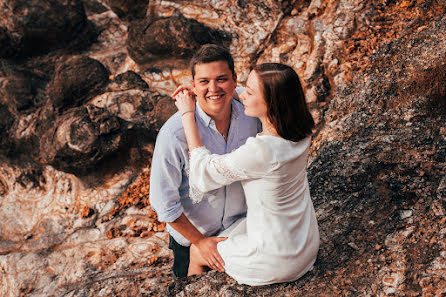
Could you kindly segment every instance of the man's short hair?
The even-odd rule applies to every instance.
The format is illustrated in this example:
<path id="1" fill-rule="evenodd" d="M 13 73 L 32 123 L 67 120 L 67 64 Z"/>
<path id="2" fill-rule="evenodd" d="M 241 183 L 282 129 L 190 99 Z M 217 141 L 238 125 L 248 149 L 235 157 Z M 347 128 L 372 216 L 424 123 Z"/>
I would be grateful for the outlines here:
<path id="1" fill-rule="evenodd" d="M 234 65 L 234 61 L 229 51 L 224 47 L 220 45 L 214 44 L 205 44 L 194 54 L 190 62 L 190 66 L 193 80 L 195 75 L 195 65 L 199 64 L 208 63 L 219 61 L 226 61 L 230 70 L 234 76 L 235 74 Z"/>

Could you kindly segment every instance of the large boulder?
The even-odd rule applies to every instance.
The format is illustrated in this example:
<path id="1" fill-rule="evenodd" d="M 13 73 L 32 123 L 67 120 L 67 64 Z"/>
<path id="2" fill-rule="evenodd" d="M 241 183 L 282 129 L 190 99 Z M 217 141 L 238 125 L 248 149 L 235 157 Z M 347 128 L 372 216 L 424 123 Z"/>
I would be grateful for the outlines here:
<path id="1" fill-rule="evenodd" d="M 19 112 L 28 109 L 34 105 L 33 98 L 34 97 L 32 88 L 31 81 L 22 74 L 10 75 L 12 76 L 3 77 L 2 82 L 0 88 L 0 92 L 1 100 Z"/>
<path id="2" fill-rule="evenodd" d="M 107 2 L 110 7 L 118 16 L 120 18 L 124 20 L 132 20 L 145 17 L 147 8 L 149 1 L 147 0 L 124 0 L 126 1 L 118 0 L 107 0 Z"/>
<path id="3" fill-rule="evenodd" d="M 121 125 L 118 119 L 104 110 L 89 110 L 83 107 L 72 109 L 57 118 L 53 124 L 53 128 L 49 130 L 42 136 L 40 149 L 41 153 L 41 157 L 44 161 L 62 170 L 71 172 L 76 171 L 81 171 L 90 169 L 111 152 L 115 152 L 119 147 L 121 143 L 121 134 L 117 132 L 121 129 Z"/>
<path id="4" fill-rule="evenodd" d="M 130 71 L 117 76 L 106 86 L 95 90 L 101 93 L 79 107 L 73 107 L 73 104 L 67 105 L 52 117 L 41 117 L 40 125 L 48 127 L 40 139 L 40 147 L 39 154 L 40 162 L 51 165 L 60 170 L 82 175 L 105 160 L 119 152 L 126 151 L 133 145 L 141 145 L 154 139 L 161 126 L 165 122 L 166 118 L 175 112 L 173 100 L 169 97 L 150 90 L 148 85 L 135 73 Z M 89 88 L 82 88 L 82 92 L 90 94 L 98 85 L 91 79 Z M 71 92 L 69 97 L 78 102 L 82 98 L 81 93 L 77 92 L 77 96 L 72 96 Z M 84 87 L 83 83 L 75 85 Z M 90 82 L 82 80 L 86 84 Z M 54 102 L 64 102 L 59 100 Z"/>
<path id="5" fill-rule="evenodd" d="M 9 130 L 13 123 L 15 118 L 9 109 L 7 105 L 0 103 L 0 144 L 2 153 L 7 152 L 11 147 L 10 148 Z"/>
<path id="6" fill-rule="evenodd" d="M 127 71 L 116 76 L 110 83 L 107 87 L 107 91 L 111 92 L 118 91 L 124 91 L 134 89 L 147 90 L 149 89 L 149 85 L 142 79 L 140 75 L 139 75 L 133 71 Z"/>
<path id="7" fill-rule="evenodd" d="M 94 38 L 94 31 L 88 21 L 81 0 L 73 0 L 61 1 L 55 0 L 2 0 L 0 3 L 0 40 L 2 40 L 2 48 L 0 51 L 1 57 L 9 56 L 16 57 L 36 55 L 47 52 L 53 49 L 65 47 L 70 43 L 83 47 L 91 42 Z"/>
<path id="8" fill-rule="evenodd" d="M 10 38 L 5 28 L 1 27 L 0 28 L 0 44 L 2 44 L 2 46 L 0 49 L 0 57 L 4 57 L 11 56 L 13 51 L 13 47 L 12 49 L 11 44 Z"/>
<path id="9" fill-rule="evenodd" d="M 36 121 L 38 117 L 34 114 L 44 99 L 43 92 L 39 89 L 39 85 L 42 84 L 42 80 L 29 71 L 22 69 L 13 63 L 0 59 L 0 101 L 2 113 L 1 119 L 2 123 L 2 145 L 0 151 L 14 157 L 20 155 L 19 151 L 23 151 L 27 154 L 34 151 L 33 147 L 35 144 L 32 122 Z"/>
<path id="10" fill-rule="evenodd" d="M 224 33 L 206 26 L 192 19 L 187 19 L 182 15 L 177 13 L 169 17 L 162 18 L 152 17 L 132 22 L 129 27 L 128 48 L 129 55 L 139 64 L 147 63 L 162 58 L 175 58 L 186 59 L 192 56 L 195 51 L 202 45 L 208 43 L 226 43 L 230 38 Z"/>
<path id="11" fill-rule="evenodd" d="M 118 75 L 110 82 L 108 70 L 97 60 L 84 56 L 36 58 L 19 65 L 0 59 L 0 100 L 2 153 L 17 159 L 33 159 L 42 164 L 49 164 L 62 171 L 83 175 L 106 159 L 120 153 L 124 154 L 133 146 L 140 146 L 154 139 L 160 127 L 176 109 L 171 98 L 150 89 L 148 85 L 137 73 L 130 71 Z"/>
<path id="12" fill-rule="evenodd" d="M 51 99 L 53 105 L 57 108 L 61 109 L 78 106 L 95 95 L 97 95 L 108 82 L 109 78 L 108 70 L 99 62 L 86 56 L 75 56 L 68 59 L 59 65 L 56 68 L 51 81 L 47 88 L 48 97 Z"/>

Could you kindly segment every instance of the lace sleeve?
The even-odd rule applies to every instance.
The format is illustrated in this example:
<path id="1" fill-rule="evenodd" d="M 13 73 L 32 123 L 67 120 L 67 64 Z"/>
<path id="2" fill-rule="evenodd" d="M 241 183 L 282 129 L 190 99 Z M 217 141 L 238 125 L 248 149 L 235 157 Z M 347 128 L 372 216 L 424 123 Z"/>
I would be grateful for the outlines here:
<path id="1" fill-rule="evenodd" d="M 214 167 L 212 168 L 219 174 L 229 181 L 233 181 L 242 180 L 248 178 L 244 170 L 240 168 L 237 167 L 228 156 L 229 155 L 225 155 L 221 156 L 216 156 L 210 160 L 210 167 Z"/>
<path id="2" fill-rule="evenodd" d="M 189 152 L 190 164 L 190 168 L 188 172 L 187 173 L 189 177 L 189 196 L 193 203 L 198 203 L 202 201 L 205 196 L 206 192 L 205 191 L 201 191 L 195 186 L 193 182 L 196 181 L 195 174 L 191 174 L 192 168 L 192 161 L 194 161 L 203 157 L 210 154 L 210 151 L 205 148 L 207 147 L 202 146 L 197 148 L 196 148 Z"/>
<path id="3" fill-rule="evenodd" d="M 202 147 L 196 148 L 190 152 L 189 191 L 189 196 L 195 204 L 197 203 L 206 197 L 206 193 L 237 181 L 248 178 L 243 169 L 237 167 L 231 158 L 231 154 L 223 155 L 219 155 L 211 154 L 203 145 Z"/>
<path id="4" fill-rule="evenodd" d="M 206 193 L 204 192 L 199 191 L 198 189 L 192 186 L 190 186 L 189 191 L 189 196 L 193 203 L 195 204 L 201 202 L 204 198 Z"/>
<path id="5" fill-rule="evenodd" d="M 222 155 L 211 154 L 204 146 L 195 149 L 190 152 L 190 162 L 189 183 L 190 191 L 189 195 L 193 201 L 198 202 L 205 198 L 207 192 L 217 189 L 235 182 L 255 178 L 261 178 L 279 166 L 267 144 L 255 138 L 249 138 L 244 145 L 230 153 Z"/>

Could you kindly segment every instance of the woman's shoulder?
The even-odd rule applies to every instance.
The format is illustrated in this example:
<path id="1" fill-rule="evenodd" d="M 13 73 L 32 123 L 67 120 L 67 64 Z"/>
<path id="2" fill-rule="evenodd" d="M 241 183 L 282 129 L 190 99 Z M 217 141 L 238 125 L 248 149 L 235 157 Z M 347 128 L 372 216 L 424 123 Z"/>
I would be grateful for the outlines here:
<path id="1" fill-rule="evenodd" d="M 245 144 L 245 150 L 248 155 L 253 157 L 254 158 L 260 159 L 264 161 L 270 160 L 272 162 L 275 160 L 274 155 L 275 155 L 274 150 L 274 146 L 270 143 L 268 139 L 263 137 L 258 134 L 256 136 L 252 136 L 248 138 Z"/>
<path id="2" fill-rule="evenodd" d="M 258 134 L 257 135 L 247 138 L 246 143 L 247 145 L 259 148 L 260 149 L 269 149 L 270 145 L 268 143 L 268 139 L 264 138 L 262 135 Z"/>
<path id="3" fill-rule="evenodd" d="M 311 141 L 311 135 L 305 138 L 296 142 L 282 138 L 283 137 L 268 135 L 257 135 L 259 145 L 264 147 L 268 147 L 268 149 L 274 157 L 277 162 L 285 162 L 291 159 L 293 159 L 302 155 L 308 151 Z"/>
<path id="4" fill-rule="evenodd" d="M 277 159 L 274 154 L 270 146 L 262 139 L 258 137 L 254 136 L 247 139 L 245 144 L 238 148 L 233 153 L 229 155 L 232 164 L 247 171 L 254 175 L 258 173 L 260 177 L 261 176 L 277 167 Z"/>
<path id="5" fill-rule="evenodd" d="M 256 138 L 263 142 L 264 144 L 268 144 L 270 146 L 279 146 L 300 147 L 308 147 L 311 141 L 311 136 L 308 136 L 298 141 L 294 141 L 288 140 L 282 137 L 273 135 L 261 135 L 260 133 L 256 135 Z"/>

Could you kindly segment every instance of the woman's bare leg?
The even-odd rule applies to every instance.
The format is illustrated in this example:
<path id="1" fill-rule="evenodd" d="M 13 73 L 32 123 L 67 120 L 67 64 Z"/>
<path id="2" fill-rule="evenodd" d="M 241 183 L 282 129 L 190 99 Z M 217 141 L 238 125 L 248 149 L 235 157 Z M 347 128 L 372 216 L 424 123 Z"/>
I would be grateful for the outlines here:
<path id="1" fill-rule="evenodd" d="M 201 255 L 198 249 L 195 245 L 192 244 L 190 250 L 190 259 L 188 271 L 188 276 L 200 274 L 208 270 L 207 264 L 203 257 Z"/>

